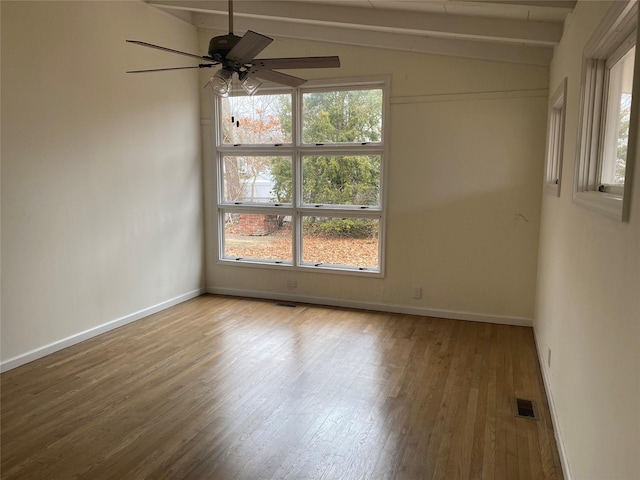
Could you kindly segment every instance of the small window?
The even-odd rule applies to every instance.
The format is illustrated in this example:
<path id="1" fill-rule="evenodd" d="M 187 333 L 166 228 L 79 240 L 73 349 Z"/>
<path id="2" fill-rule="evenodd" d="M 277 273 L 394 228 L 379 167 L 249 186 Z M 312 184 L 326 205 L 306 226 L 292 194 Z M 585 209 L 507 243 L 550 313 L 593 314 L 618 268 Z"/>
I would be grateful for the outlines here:
<path id="1" fill-rule="evenodd" d="M 377 271 L 379 267 L 379 247 L 378 243 L 379 225 L 379 220 L 375 218 L 341 217 L 324 217 L 303 215 L 302 222 L 303 247 L 302 252 L 302 264 L 316 267 L 329 268 L 349 267 L 363 271 Z"/>
<path id="2" fill-rule="evenodd" d="M 292 180 L 292 156 L 287 156 L 250 155 L 222 155 L 222 202 L 236 204 L 259 203 L 278 203 L 282 204 L 291 202 Z"/>
<path id="3" fill-rule="evenodd" d="M 287 92 L 279 94 L 255 94 L 251 96 L 232 96 L 221 98 L 219 108 L 219 132 L 220 138 L 219 143 L 223 145 L 240 145 L 244 144 L 259 145 L 290 144 L 292 140 L 292 115 L 291 94 Z"/>
<path id="4" fill-rule="evenodd" d="M 379 206 L 381 155 L 304 155 L 302 159 L 302 191 L 303 203 L 309 205 L 338 205 Z"/>
<path id="5" fill-rule="evenodd" d="M 564 132 L 566 101 L 567 79 L 565 78 L 550 100 L 549 105 L 547 145 L 545 176 L 545 191 L 553 194 L 559 196 L 562 171 L 562 165 L 564 138 Z"/>
<path id="6" fill-rule="evenodd" d="M 616 59 L 607 66 L 608 85 L 605 111 L 606 115 L 604 126 L 604 136 L 601 169 L 599 177 L 601 191 L 615 192 L 615 187 L 624 187 L 628 144 L 632 89 L 635 52 L 635 47 L 631 47 L 620 59 Z M 622 195 L 622 190 L 617 194 Z"/>
<path id="7" fill-rule="evenodd" d="M 293 256 L 292 241 L 292 229 L 287 217 L 273 213 L 269 214 L 247 211 L 231 211 L 221 210 L 221 216 L 223 223 L 223 257 L 233 261 L 269 261 L 280 264 L 291 264 Z"/>
<path id="8" fill-rule="evenodd" d="M 628 220 L 631 182 L 629 177 L 632 170 L 633 155 L 628 155 L 629 146 L 635 146 L 638 128 L 630 128 L 632 105 L 634 101 L 633 87 L 636 52 L 638 6 L 636 2 L 625 2 L 614 3 L 586 46 L 584 52 L 578 155 L 574 188 L 574 201 L 606 215 L 624 221 Z"/>
<path id="9" fill-rule="evenodd" d="M 364 89 L 337 89 L 330 91 L 318 91 L 302 93 L 302 113 L 303 126 L 302 143 L 307 144 L 364 143 L 380 143 L 382 139 L 382 107 L 383 93 L 382 88 L 368 88 Z"/>

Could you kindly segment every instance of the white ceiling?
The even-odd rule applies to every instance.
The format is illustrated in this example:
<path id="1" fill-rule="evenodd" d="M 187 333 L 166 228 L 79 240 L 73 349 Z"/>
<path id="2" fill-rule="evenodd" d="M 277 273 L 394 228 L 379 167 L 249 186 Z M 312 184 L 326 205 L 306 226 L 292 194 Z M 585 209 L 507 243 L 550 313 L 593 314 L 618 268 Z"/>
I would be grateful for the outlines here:
<path id="1" fill-rule="evenodd" d="M 549 65 L 554 46 L 558 44 L 562 35 L 564 22 L 575 5 L 576 1 L 554 0 L 292 0 L 278 1 L 256 0 L 235 0 L 233 4 L 234 14 L 234 33 L 239 34 L 250 29 L 269 36 L 324 41 L 354 45 L 457 56 L 536 65 Z M 225 31 L 228 29 L 228 2 L 219 0 L 146 0 L 151 4 L 180 15 L 199 27 Z"/>

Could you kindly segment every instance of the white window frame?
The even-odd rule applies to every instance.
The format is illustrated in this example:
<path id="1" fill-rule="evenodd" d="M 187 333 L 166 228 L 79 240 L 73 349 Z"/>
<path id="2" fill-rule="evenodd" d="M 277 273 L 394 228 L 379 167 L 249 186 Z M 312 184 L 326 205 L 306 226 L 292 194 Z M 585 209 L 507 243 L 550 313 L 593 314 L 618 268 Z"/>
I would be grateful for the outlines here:
<path id="1" fill-rule="evenodd" d="M 560 197 L 563 158 L 567 86 L 567 78 L 565 77 L 550 99 L 548 110 L 547 133 L 547 142 L 545 172 L 545 192 Z"/>
<path id="2" fill-rule="evenodd" d="M 385 254 L 386 198 L 386 179 L 388 151 L 390 91 L 390 76 L 310 81 L 300 87 L 292 89 L 269 85 L 262 86 L 259 90 L 275 93 L 292 92 L 292 144 L 279 145 L 222 145 L 220 128 L 221 99 L 216 96 L 214 102 L 215 120 L 212 125 L 215 142 L 214 158 L 216 181 L 216 208 L 218 235 L 217 262 L 226 265 L 307 271 L 311 270 L 342 274 L 379 277 L 384 277 Z M 309 92 L 366 89 L 379 87 L 382 91 L 382 136 L 380 142 L 363 144 L 302 144 L 302 95 Z M 302 203 L 302 174 L 301 163 L 304 155 L 320 155 L 324 154 L 381 155 L 379 206 L 359 206 L 310 205 Z M 302 261 L 302 219 L 304 215 L 333 217 L 368 218 L 378 220 L 378 268 L 325 264 L 314 264 Z M 266 155 L 292 155 L 293 194 L 291 204 L 261 203 L 255 204 L 223 201 L 222 157 L 226 155 L 237 156 Z M 291 216 L 295 225 L 293 230 L 292 261 L 286 262 L 264 259 L 236 259 L 224 256 L 224 213 L 249 213 L 263 215 Z"/>
<path id="3" fill-rule="evenodd" d="M 630 122 L 624 187 L 603 188 L 600 184 L 600 175 L 602 158 L 605 114 L 604 110 L 607 96 L 607 62 L 613 61 L 637 44 L 638 9 L 637 0 L 628 0 L 614 3 L 584 48 L 578 137 L 573 199 L 576 204 L 589 208 L 611 218 L 628 222 L 636 146 L 638 138 L 638 110 L 640 98 L 640 72 L 639 49 L 636 48 Z"/>

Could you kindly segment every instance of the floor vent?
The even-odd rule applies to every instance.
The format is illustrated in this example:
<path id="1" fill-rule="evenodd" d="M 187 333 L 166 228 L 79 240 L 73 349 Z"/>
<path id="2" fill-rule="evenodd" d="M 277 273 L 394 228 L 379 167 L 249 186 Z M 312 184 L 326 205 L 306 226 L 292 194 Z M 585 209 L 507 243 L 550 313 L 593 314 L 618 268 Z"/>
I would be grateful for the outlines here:
<path id="1" fill-rule="evenodd" d="M 275 304 L 277 305 L 277 306 L 293 308 L 297 307 L 297 305 L 292 303 L 286 303 L 280 302 Z"/>
<path id="2" fill-rule="evenodd" d="M 531 400 L 516 398 L 515 401 L 515 415 L 519 417 L 534 419 L 538 419 L 537 410 L 533 400 Z"/>

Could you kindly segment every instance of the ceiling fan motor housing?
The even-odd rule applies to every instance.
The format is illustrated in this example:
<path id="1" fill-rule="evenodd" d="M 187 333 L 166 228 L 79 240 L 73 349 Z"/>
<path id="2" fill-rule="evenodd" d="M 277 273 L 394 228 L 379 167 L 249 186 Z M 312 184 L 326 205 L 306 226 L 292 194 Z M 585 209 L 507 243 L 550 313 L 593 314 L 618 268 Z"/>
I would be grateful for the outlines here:
<path id="1" fill-rule="evenodd" d="M 232 48 L 240 41 L 242 37 L 239 37 L 233 34 L 228 34 L 226 35 L 218 36 L 211 38 L 209 45 L 208 53 L 210 57 L 217 61 L 223 60 Z"/>

